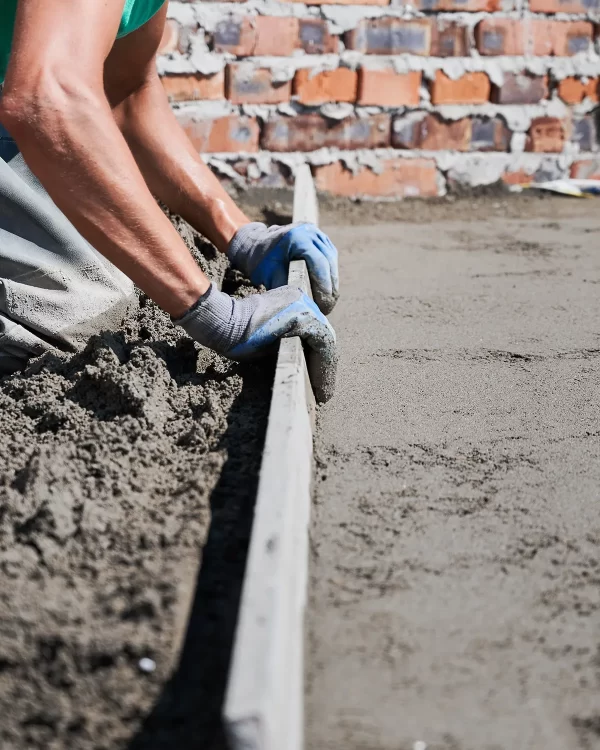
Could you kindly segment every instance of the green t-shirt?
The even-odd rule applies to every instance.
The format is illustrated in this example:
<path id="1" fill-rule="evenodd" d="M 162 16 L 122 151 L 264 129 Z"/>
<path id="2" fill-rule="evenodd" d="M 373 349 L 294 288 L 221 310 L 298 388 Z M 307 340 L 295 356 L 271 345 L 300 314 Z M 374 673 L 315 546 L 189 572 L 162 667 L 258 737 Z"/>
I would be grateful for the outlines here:
<path id="1" fill-rule="evenodd" d="M 124 6 L 117 38 L 121 38 L 143 26 L 162 6 L 166 0 L 124 0 Z M 3 82 L 9 60 L 18 0 L 0 0 L 0 83 Z"/>

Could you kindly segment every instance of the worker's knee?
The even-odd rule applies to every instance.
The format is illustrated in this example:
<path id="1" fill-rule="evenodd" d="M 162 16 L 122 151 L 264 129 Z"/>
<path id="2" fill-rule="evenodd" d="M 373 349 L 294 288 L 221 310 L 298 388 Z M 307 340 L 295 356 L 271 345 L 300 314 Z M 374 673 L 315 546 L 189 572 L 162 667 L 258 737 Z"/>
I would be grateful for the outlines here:
<path id="1" fill-rule="evenodd" d="M 0 315 L 4 316 L 4 330 L 0 330 L 0 351 L 11 364 L 55 347 L 67 351 L 77 351 L 83 347 L 91 335 L 119 327 L 128 308 L 136 302 L 133 283 L 88 243 L 57 208 L 19 155 L 12 160 L 9 166 L 0 161 Z"/>

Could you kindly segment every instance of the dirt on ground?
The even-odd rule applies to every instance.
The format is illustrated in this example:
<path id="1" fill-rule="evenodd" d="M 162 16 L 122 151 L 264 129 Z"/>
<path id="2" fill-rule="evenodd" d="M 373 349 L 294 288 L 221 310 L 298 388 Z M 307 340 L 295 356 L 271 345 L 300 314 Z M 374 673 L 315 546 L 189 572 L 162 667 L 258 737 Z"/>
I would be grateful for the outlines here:
<path id="1" fill-rule="evenodd" d="M 30 364 L 25 372 L 0 380 L 0 743 L 1 750 L 106 750 L 133 749 L 222 750 L 224 746 L 219 719 L 240 590 L 269 402 L 273 361 L 244 367 L 224 360 L 193 343 L 143 294 L 138 305 L 124 321 L 121 330 L 93 337 L 84 352 L 75 355 L 49 354 Z M 226 263 L 182 221 L 172 220 L 209 275 L 221 282 Z M 244 294 L 248 289 L 230 273 L 223 289 Z"/>
<path id="2" fill-rule="evenodd" d="M 596 200 L 461 197 L 450 203 L 416 203 L 387 207 L 396 223 L 376 223 L 372 205 L 365 226 L 353 225 L 350 209 L 325 215 L 323 224 L 340 250 L 342 298 L 331 318 L 338 335 L 340 359 L 336 397 L 320 410 L 311 546 L 312 553 L 307 650 L 307 745 L 310 750 L 592 750 L 600 749 L 600 274 L 598 204 Z"/>

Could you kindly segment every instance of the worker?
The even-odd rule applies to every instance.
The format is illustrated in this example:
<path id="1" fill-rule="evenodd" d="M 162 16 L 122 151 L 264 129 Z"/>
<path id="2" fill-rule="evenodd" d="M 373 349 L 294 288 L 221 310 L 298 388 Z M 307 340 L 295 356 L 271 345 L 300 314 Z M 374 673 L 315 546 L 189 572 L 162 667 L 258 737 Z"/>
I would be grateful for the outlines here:
<path id="1" fill-rule="evenodd" d="M 117 328 L 134 297 L 135 283 L 196 341 L 228 358 L 243 361 L 268 351 L 281 336 L 300 335 L 314 352 L 316 379 L 335 359 L 335 333 L 325 317 L 338 298 L 337 250 L 326 235 L 307 223 L 277 227 L 249 221 L 202 160 L 173 115 L 156 70 L 156 55 L 166 22 L 167 2 L 158 0 L 0 0 L 0 320 L 0 375 L 20 370 L 30 358 L 53 348 L 79 351 L 92 333 Z M 157 202 L 156 197 L 200 232 L 256 285 L 264 285 L 268 291 L 238 300 L 220 291 L 203 273 Z M 298 289 L 286 285 L 290 260 L 306 260 L 315 303 Z"/>

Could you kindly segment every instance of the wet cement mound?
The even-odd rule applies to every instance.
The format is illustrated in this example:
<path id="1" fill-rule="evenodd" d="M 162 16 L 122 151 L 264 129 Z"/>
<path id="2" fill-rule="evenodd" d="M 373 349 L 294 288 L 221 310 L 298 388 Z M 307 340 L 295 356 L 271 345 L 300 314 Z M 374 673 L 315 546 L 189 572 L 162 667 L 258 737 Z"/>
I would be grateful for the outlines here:
<path id="1" fill-rule="evenodd" d="M 5 750 L 33 749 L 206 748 L 223 748 L 219 716 L 241 582 L 270 395 L 272 362 L 243 367 L 214 355 L 192 342 L 143 294 L 119 331 L 94 336 L 81 354 L 47 354 L 16 375 L 0 380 L 0 679 L 0 746 Z M 198 240 L 180 220 L 173 221 L 208 273 L 220 282 L 226 264 L 205 246 L 201 255 L 194 250 Z M 224 283 L 227 291 L 248 291 L 232 276 Z"/>

